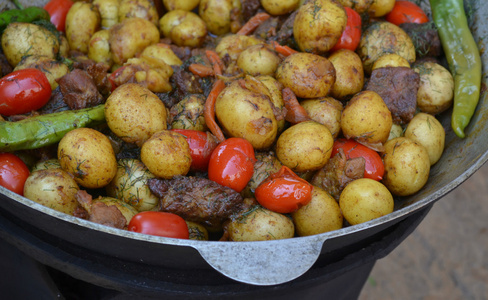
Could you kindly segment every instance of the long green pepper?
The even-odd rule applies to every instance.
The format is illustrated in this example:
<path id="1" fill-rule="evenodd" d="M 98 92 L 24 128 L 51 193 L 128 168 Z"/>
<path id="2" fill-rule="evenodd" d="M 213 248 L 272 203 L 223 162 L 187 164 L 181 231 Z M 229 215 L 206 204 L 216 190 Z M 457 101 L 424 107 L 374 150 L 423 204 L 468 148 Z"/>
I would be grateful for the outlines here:
<path id="1" fill-rule="evenodd" d="M 463 138 L 465 137 L 464 129 L 469 123 L 473 115 L 479 100 L 481 81 L 482 65 L 479 50 L 470 30 L 468 24 L 464 8 L 463 0 L 430 0 L 431 7 L 434 21 L 437 27 L 439 34 L 450 70 L 453 75 L 455 84 L 454 93 L 454 103 L 451 121 L 451 126 L 458 137 Z"/>
<path id="2" fill-rule="evenodd" d="M 16 122 L 7 122 L 9 121 L 0 122 L 0 152 L 4 151 L 9 152 L 18 150 L 35 149 L 59 142 L 66 133 L 76 128 L 94 126 L 105 122 L 104 105 L 99 105 L 95 107 L 77 110 L 71 110 L 32 117 Z"/>
<path id="3" fill-rule="evenodd" d="M 19 8 L 17 9 L 12 9 L 4 12 L 0 14 L 0 33 L 2 33 L 7 26 L 11 23 L 17 22 L 21 22 L 30 23 L 34 21 L 43 19 L 50 22 L 50 16 L 48 12 L 42 8 L 38 7 L 30 7 L 24 8 L 17 0 L 13 0 L 14 4 Z"/>

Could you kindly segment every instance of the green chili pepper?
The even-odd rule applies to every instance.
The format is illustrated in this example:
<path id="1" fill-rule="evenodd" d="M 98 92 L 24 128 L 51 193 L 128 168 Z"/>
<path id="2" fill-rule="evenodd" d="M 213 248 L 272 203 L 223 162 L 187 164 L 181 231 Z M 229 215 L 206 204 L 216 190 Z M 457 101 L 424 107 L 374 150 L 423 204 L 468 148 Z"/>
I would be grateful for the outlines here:
<path id="1" fill-rule="evenodd" d="M 455 83 L 454 94 L 454 103 L 451 122 L 451 126 L 458 137 L 463 138 L 465 137 L 464 129 L 469 123 L 473 115 L 479 100 L 481 80 L 481 72 L 482 65 L 479 50 L 470 30 L 468 25 L 463 3 L 463 0 L 430 0 L 431 7 L 435 24 L 436 24 L 450 70 L 453 75 Z"/>
<path id="2" fill-rule="evenodd" d="M 19 8 L 17 9 L 12 9 L 4 12 L 0 14 L 0 33 L 4 31 L 4 30 L 10 23 L 17 22 L 21 22 L 30 23 L 37 20 L 43 19 L 48 21 L 50 20 L 50 16 L 48 12 L 42 8 L 38 7 L 29 7 L 25 8 L 16 0 L 12 2 Z"/>
<path id="3" fill-rule="evenodd" d="M 6 121 L 0 122 L 0 152 L 4 151 L 9 152 L 19 150 L 34 149 L 53 144 L 60 141 L 63 136 L 68 132 L 76 128 L 94 126 L 105 122 L 104 105 L 99 105 L 95 107 L 77 110 L 71 110 L 32 117 L 16 122 L 10 122 Z"/>

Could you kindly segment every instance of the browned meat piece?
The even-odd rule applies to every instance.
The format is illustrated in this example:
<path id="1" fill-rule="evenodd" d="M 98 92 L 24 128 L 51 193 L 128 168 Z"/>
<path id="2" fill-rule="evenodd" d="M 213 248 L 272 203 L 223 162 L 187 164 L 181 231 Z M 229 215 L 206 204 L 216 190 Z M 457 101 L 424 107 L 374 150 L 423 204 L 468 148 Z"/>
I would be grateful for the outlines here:
<path id="1" fill-rule="evenodd" d="M 96 63 L 96 64 L 89 65 L 85 70 L 93 79 L 97 87 L 97 89 L 102 95 L 107 96 L 110 94 L 112 86 L 108 79 L 108 75 L 109 67 L 107 64 L 100 63 Z"/>
<path id="2" fill-rule="evenodd" d="M 387 67 L 373 70 L 367 85 L 366 90 L 376 91 L 380 95 L 392 114 L 393 122 L 397 124 L 407 124 L 413 117 L 416 111 L 417 99 L 417 94 L 419 86 L 420 78 L 419 74 L 407 67 Z"/>
<path id="3" fill-rule="evenodd" d="M 272 37 L 276 36 L 277 32 L 277 29 L 279 25 L 280 19 L 277 17 L 273 17 L 269 18 L 260 25 L 258 27 L 254 32 L 253 34 L 258 37 L 265 40 L 271 39 Z"/>
<path id="4" fill-rule="evenodd" d="M 180 176 L 170 180 L 158 179 L 156 178 L 148 180 L 148 185 L 152 193 L 160 198 L 159 210 L 177 214 L 186 220 L 204 224 L 213 228 L 219 228 L 225 220 L 241 210 L 245 209 L 243 199 L 240 194 L 230 188 L 222 186 L 215 182 L 205 178 Z"/>
<path id="5" fill-rule="evenodd" d="M 83 190 L 79 190 L 75 196 L 80 206 L 75 210 L 74 215 L 88 220 L 96 223 L 112 227 L 123 229 L 127 224 L 127 220 L 117 207 L 113 205 L 108 206 L 102 202 L 92 202 L 92 196 Z"/>
<path id="6" fill-rule="evenodd" d="M 416 50 L 416 54 L 417 58 L 428 56 L 439 56 L 443 54 L 443 50 L 438 33 L 433 22 L 430 22 L 421 24 L 413 23 L 404 23 L 399 26 L 409 35 L 413 42 Z"/>
<path id="7" fill-rule="evenodd" d="M 1 77 L 5 76 L 13 71 L 13 68 L 11 67 L 3 53 L 0 53 L 0 77 Z"/>
<path id="8" fill-rule="evenodd" d="M 295 10 L 294 12 L 290 14 L 286 20 L 283 23 L 277 33 L 276 36 L 272 37 L 271 39 L 276 41 L 281 44 L 287 44 L 289 41 L 293 36 L 293 26 L 296 15 L 298 10 Z"/>
<path id="9" fill-rule="evenodd" d="M 173 44 L 169 44 L 171 49 L 180 60 L 185 61 L 191 58 L 192 54 L 191 51 L 192 51 L 190 47 L 178 46 Z"/>
<path id="10" fill-rule="evenodd" d="M 52 93 L 50 99 L 39 111 L 40 114 L 46 114 L 58 112 L 62 111 L 70 109 L 69 108 L 69 107 L 63 99 L 63 96 L 60 90 L 59 85 Z"/>
<path id="11" fill-rule="evenodd" d="M 344 153 L 343 149 L 339 149 L 337 154 L 329 160 L 327 164 L 314 175 L 311 182 L 312 184 L 321 188 L 328 192 L 333 197 L 338 201 L 342 191 L 349 182 L 364 177 L 365 165 L 365 159 L 362 157 L 347 159 Z"/>
<path id="12" fill-rule="evenodd" d="M 261 5 L 259 0 L 241 0 L 241 4 L 242 10 L 241 8 L 242 14 L 241 12 L 243 21 L 244 20 L 248 20 L 256 14 Z"/>
<path id="13" fill-rule="evenodd" d="M 93 79 L 86 71 L 79 69 L 75 69 L 57 80 L 64 100 L 71 109 L 79 109 L 96 106 L 97 105 L 103 103 L 103 97 L 98 91 L 95 83 Z"/>

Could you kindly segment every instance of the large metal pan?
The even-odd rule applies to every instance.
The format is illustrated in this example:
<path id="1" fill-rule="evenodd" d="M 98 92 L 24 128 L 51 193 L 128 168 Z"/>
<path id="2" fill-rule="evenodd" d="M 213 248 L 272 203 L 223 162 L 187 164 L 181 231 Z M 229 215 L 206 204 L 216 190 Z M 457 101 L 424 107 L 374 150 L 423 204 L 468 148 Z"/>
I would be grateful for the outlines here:
<path id="1" fill-rule="evenodd" d="M 186 274 L 192 270 L 216 270 L 227 277 L 239 282 L 262 286 L 275 285 L 291 281 L 306 273 L 318 260 L 327 257 L 330 262 L 331 257 L 397 225 L 408 217 L 428 208 L 435 202 L 457 187 L 480 168 L 488 159 L 488 114 L 487 77 L 488 53 L 482 51 L 483 71 L 483 87 L 478 107 L 470 125 L 466 129 L 467 137 L 463 139 L 457 138 L 450 128 L 450 111 L 439 117 L 446 131 L 446 148 L 441 160 L 432 167 L 429 181 L 421 191 L 412 196 L 396 200 L 395 211 L 386 216 L 358 225 L 331 232 L 308 237 L 302 237 L 284 240 L 260 242 L 227 242 L 183 240 L 143 235 L 100 225 L 64 214 L 38 204 L 0 187 L 0 215 L 9 218 L 9 222 L 28 232 L 53 249 L 76 249 L 76 252 L 99 257 L 112 257 L 122 264 L 143 266 L 164 268 L 176 272 L 180 271 Z M 465 2 L 470 8 L 473 33 L 481 49 L 488 48 L 488 7 L 480 0 L 470 0 Z"/>

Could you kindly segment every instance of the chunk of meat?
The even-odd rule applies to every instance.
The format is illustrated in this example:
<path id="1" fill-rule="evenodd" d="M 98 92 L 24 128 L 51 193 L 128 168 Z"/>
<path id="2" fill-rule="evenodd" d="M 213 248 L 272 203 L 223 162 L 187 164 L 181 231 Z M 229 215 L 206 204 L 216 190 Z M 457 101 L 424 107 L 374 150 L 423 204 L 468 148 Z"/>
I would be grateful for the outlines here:
<path id="1" fill-rule="evenodd" d="M 421 24 L 413 23 L 406 23 L 400 24 L 400 28 L 402 28 L 410 37 L 415 47 L 416 53 L 417 58 L 428 56 L 439 56 L 443 54 L 443 50 L 440 38 L 433 22 L 429 22 Z"/>
<path id="2" fill-rule="evenodd" d="M 93 201 L 92 196 L 83 190 L 79 190 L 75 196 L 76 199 L 80 205 L 74 211 L 73 215 L 80 218 L 87 219 L 90 221 L 100 224 L 112 227 L 123 229 L 127 226 L 127 220 L 117 207 L 113 205 L 109 206 L 102 202 Z"/>
<path id="3" fill-rule="evenodd" d="M 370 90 L 379 94 L 392 114 L 393 122 L 397 124 L 407 124 L 413 117 L 416 111 L 417 101 L 417 96 L 420 80 L 420 75 L 410 68 L 406 67 L 386 67 L 373 70 L 370 79 L 367 84 L 366 90 Z"/>
<path id="4" fill-rule="evenodd" d="M 93 79 L 86 71 L 79 69 L 75 69 L 57 80 L 64 100 L 71 109 L 79 109 L 96 106 L 103 103 L 103 97 L 99 92 Z"/>

